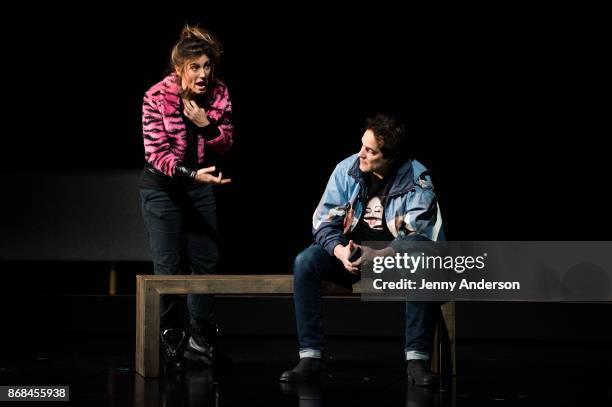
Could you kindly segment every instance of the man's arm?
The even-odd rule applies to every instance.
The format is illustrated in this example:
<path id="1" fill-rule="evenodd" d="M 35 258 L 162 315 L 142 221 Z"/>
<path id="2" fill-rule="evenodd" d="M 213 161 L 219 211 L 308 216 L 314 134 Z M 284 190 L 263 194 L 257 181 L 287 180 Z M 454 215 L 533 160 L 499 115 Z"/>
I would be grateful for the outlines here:
<path id="1" fill-rule="evenodd" d="M 422 186 L 417 183 L 413 195 L 408 201 L 406 212 L 404 216 L 403 222 L 398 234 L 397 238 L 392 241 L 391 246 L 396 250 L 398 250 L 402 241 L 437 241 L 441 239 L 442 221 L 441 216 L 436 196 L 430 181 Z"/>
<path id="2" fill-rule="evenodd" d="M 321 199 L 313 216 L 313 237 L 316 243 L 322 246 L 328 254 L 335 256 L 334 251 L 337 245 L 347 246 L 348 242 L 343 230 L 344 220 L 350 207 L 346 179 L 342 173 L 346 169 L 338 165 L 335 169 L 331 176 Z"/>

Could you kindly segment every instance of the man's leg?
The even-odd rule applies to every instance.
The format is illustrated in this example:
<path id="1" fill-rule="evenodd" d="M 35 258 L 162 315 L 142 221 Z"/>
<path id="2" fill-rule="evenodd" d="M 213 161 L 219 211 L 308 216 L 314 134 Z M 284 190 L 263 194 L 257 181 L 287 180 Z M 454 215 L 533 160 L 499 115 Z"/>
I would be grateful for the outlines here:
<path id="1" fill-rule="evenodd" d="M 296 381 L 309 380 L 318 376 L 322 370 L 322 365 L 321 361 L 325 342 L 322 317 L 322 305 L 321 280 L 333 281 L 343 285 L 348 286 L 359 280 L 358 276 L 351 274 L 343 268 L 342 263 L 334 257 L 329 255 L 320 245 L 315 244 L 301 252 L 296 258 L 294 264 L 294 299 L 298 337 L 300 362 L 293 370 L 284 372 L 281 376 L 281 381 Z"/>
<path id="2" fill-rule="evenodd" d="M 406 324 L 405 331 L 405 355 L 408 366 L 407 370 L 409 380 L 413 383 L 420 386 L 430 386 L 436 383 L 436 376 L 430 371 L 430 363 L 433 347 L 433 343 L 435 332 L 435 326 L 440 314 L 439 304 L 436 302 L 406 302 L 405 311 Z"/>

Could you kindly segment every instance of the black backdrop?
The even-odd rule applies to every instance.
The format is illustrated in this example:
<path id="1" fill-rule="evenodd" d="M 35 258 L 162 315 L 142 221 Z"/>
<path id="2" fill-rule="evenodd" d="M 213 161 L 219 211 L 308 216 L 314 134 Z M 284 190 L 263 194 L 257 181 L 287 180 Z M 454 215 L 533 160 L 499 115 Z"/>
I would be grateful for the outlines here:
<path id="1" fill-rule="evenodd" d="M 184 22 L 199 22 L 218 35 L 226 47 L 219 76 L 228 83 L 235 108 L 236 144 L 223 166 L 236 182 L 221 193 L 221 219 L 233 245 L 267 245 L 286 260 L 309 241 L 310 217 L 335 162 L 358 150 L 365 116 L 380 111 L 394 113 L 408 125 L 415 156 L 431 169 L 451 240 L 601 239 L 610 220 L 608 198 L 604 197 L 608 152 L 601 139 L 605 134 L 602 99 L 603 56 L 599 50 L 598 25 L 584 26 L 579 15 L 563 20 L 528 13 L 509 16 L 493 13 L 487 18 L 413 14 L 396 10 L 372 10 L 354 14 L 324 10 L 233 10 L 229 7 L 182 16 L 130 16 L 111 10 L 71 10 L 70 16 L 55 8 L 52 15 L 18 16 L 24 23 L 4 33 L 8 68 L 4 98 L 10 105 L 1 166 L 7 172 L 22 164 L 34 171 L 142 168 L 143 159 L 140 119 L 142 93 L 163 76 L 171 47 Z"/>
<path id="2" fill-rule="evenodd" d="M 295 253 L 310 243 L 310 218 L 331 170 L 339 160 L 358 150 L 365 116 L 381 111 L 394 114 L 406 123 L 413 145 L 413 155 L 430 168 L 440 200 L 449 240 L 607 240 L 610 220 L 607 186 L 609 153 L 602 139 L 611 133 L 604 117 L 604 60 L 601 26 L 576 13 L 556 14 L 555 10 L 464 11 L 457 14 L 448 10 L 424 13 L 410 10 L 330 10 L 323 8 L 294 9 L 262 7 L 214 9 L 185 5 L 196 11 L 176 18 L 161 10 L 154 16 L 101 8 L 39 10 L 33 13 L 7 14 L 4 18 L 14 23 L 1 28 L 5 55 L 5 126 L 0 170 L 10 173 L 24 168 L 29 173 L 70 172 L 142 168 L 143 158 L 140 118 L 142 93 L 164 76 L 171 47 L 185 22 L 200 23 L 215 33 L 226 46 L 219 75 L 229 86 L 234 105 L 236 132 L 235 147 L 221 165 L 235 182 L 219 191 L 220 222 L 224 238 L 225 265 L 228 272 L 287 273 Z M 6 190 L 3 200 L 19 199 Z"/>

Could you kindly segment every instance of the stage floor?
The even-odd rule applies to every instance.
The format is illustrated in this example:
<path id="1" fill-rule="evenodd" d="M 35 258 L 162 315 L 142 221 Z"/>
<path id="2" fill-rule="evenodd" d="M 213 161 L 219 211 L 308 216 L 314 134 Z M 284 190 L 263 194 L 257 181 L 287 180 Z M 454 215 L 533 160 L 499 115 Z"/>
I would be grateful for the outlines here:
<path id="1" fill-rule="evenodd" d="M 371 337 L 367 338 L 330 337 L 327 358 L 327 373 L 316 383 L 297 386 L 281 385 L 277 380 L 281 372 L 293 366 L 297 360 L 295 337 L 282 336 L 225 336 L 223 351 L 229 358 L 216 370 L 192 370 L 156 379 L 143 379 L 134 372 L 134 338 L 101 335 L 62 337 L 52 341 L 53 332 L 41 332 L 37 342 L 29 343 L 25 348 L 3 349 L 0 367 L 0 385 L 70 385 L 70 403 L 46 403 L 42 405 L 125 406 L 344 406 L 465 406 L 515 405 L 519 406 L 612 404 L 612 345 L 599 343 L 518 342 L 466 340 L 458 342 L 458 373 L 452 386 L 446 391 L 416 388 L 408 385 L 404 376 L 401 338 Z M 22 402 L 14 405 L 29 405 Z"/>

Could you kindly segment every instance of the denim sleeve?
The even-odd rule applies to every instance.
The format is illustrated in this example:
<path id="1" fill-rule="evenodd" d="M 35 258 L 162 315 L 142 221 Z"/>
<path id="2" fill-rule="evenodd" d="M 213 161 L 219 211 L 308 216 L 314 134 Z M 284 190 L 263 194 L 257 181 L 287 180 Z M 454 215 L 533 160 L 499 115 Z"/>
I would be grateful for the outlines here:
<path id="1" fill-rule="evenodd" d="M 407 206 L 402 225 L 397 237 L 390 245 L 395 249 L 399 248 L 398 242 L 407 241 L 438 241 L 442 236 L 442 227 L 441 216 L 436 196 L 431 184 L 423 183 L 421 185 L 417 184 L 408 201 Z"/>
<path id="2" fill-rule="evenodd" d="M 326 188 L 313 216 L 313 237 L 316 243 L 322 246 L 327 253 L 333 256 L 334 247 L 339 244 L 345 245 L 349 242 L 343 232 L 344 226 L 344 220 L 347 214 L 349 207 L 349 200 L 346 176 L 346 170 L 337 165 L 327 184 Z"/>

